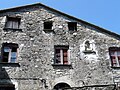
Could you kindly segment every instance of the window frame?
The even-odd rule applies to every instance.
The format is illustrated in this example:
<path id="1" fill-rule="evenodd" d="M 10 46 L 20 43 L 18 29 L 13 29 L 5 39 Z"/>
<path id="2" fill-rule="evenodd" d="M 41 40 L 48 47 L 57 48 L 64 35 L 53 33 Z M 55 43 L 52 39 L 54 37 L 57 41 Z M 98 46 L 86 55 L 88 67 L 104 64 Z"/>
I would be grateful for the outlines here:
<path id="1" fill-rule="evenodd" d="M 55 45 L 54 48 L 54 65 L 70 65 L 70 64 L 69 57 L 70 59 L 69 54 L 69 46 L 67 45 Z M 58 60 L 59 61 L 61 62 L 59 64 L 57 61 L 57 58 L 56 53 L 57 55 L 56 51 L 57 49 L 60 50 L 60 60 Z M 67 50 L 67 54 L 66 57 L 67 55 L 67 60 L 63 59 L 65 58 L 64 54 L 65 56 L 66 51 L 64 53 L 64 49 L 65 50 Z"/>
<path id="2" fill-rule="evenodd" d="M 116 68 L 118 67 L 120 68 L 120 47 L 111 47 L 109 48 L 109 55 L 111 60 L 111 67 Z M 113 65 L 116 64 L 116 65 Z M 112 54 L 114 54 L 112 55 Z M 113 61 L 113 60 L 115 60 Z M 113 58 L 114 58 L 114 59 Z"/>
<path id="3" fill-rule="evenodd" d="M 2 53 L 1 51 L 2 56 L 1 59 L 1 63 L 17 63 L 18 51 L 18 44 L 14 43 L 3 43 L 2 48 Z M 6 56 L 7 58 L 5 61 L 4 59 L 6 51 L 5 53 L 4 49 L 5 51 L 5 47 L 8 47 L 9 49 L 7 53 L 8 53 L 8 56 Z M 12 62 L 12 55 L 11 54 L 15 52 L 16 54 L 15 60 L 16 61 Z M 13 47 L 14 49 L 16 51 L 13 51 Z"/>
<path id="4" fill-rule="evenodd" d="M 7 29 L 14 30 L 23 30 L 20 28 L 21 22 L 21 17 L 13 16 L 6 16 L 6 20 L 4 30 L 9 30 Z M 10 23 L 12 23 L 11 26 L 8 26 L 8 23 L 12 22 Z M 16 29 L 15 24 L 17 25 L 17 27 Z M 16 24 L 15 22 L 16 22 L 18 23 Z"/>

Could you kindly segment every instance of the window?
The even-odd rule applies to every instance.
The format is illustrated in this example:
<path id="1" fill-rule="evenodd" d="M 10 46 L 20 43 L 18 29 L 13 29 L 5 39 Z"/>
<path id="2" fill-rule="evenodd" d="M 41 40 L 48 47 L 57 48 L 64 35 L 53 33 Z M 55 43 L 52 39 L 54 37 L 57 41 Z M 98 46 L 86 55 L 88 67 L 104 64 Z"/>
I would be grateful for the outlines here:
<path id="1" fill-rule="evenodd" d="M 109 50 L 111 61 L 112 67 L 120 67 L 120 48 L 116 47 L 113 47 L 109 48 Z"/>
<path id="2" fill-rule="evenodd" d="M 69 31 L 77 31 L 77 22 L 68 22 L 68 27 Z"/>
<path id="3" fill-rule="evenodd" d="M 56 64 L 60 64 L 64 65 L 69 64 L 68 61 L 68 52 L 69 46 L 55 46 L 55 59 L 54 63 Z"/>
<path id="4" fill-rule="evenodd" d="M 20 18 L 14 17 L 7 17 L 7 20 L 5 26 L 6 29 L 19 29 L 20 27 Z"/>
<path id="5" fill-rule="evenodd" d="M 44 22 L 44 29 L 47 30 L 52 30 L 52 21 L 47 21 L 49 22 Z"/>
<path id="6" fill-rule="evenodd" d="M 13 85 L 7 85 L 3 84 L 5 85 L 0 85 L 0 90 L 15 90 L 15 86 Z"/>
<path id="7" fill-rule="evenodd" d="M 70 85 L 69 85 L 65 83 L 59 83 L 55 85 L 53 90 L 71 90 L 71 89 Z"/>
<path id="8" fill-rule="evenodd" d="M 15 63 L 17 58 L 17 52 L 18 44 L 10 43 L 3 43 L 2 52 L 2 62 L 11 63 Z"/>

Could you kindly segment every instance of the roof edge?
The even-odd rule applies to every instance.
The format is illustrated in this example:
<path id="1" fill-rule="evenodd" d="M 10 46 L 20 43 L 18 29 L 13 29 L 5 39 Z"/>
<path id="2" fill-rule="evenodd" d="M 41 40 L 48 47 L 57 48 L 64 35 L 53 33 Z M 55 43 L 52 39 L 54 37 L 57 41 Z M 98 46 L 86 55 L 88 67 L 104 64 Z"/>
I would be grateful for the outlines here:
<path id="1" fill-rule="evenodd" d="M 50 7 L 38 2 L 37 3 L 25 5 L 24 6 L 20 6 L 11 8 L 0 10 L 0 13 L 9 11 L 10 10 L 21 8 L 27 7 L 31 6 L 40 5 L 46 8 L 58 13 L 70 18 L 75 19 L 75 20 L 88 25 L 91 26 L 95 27 L 96 28 L 101 30 L 101 32 L 108 33 L 109 35 L 113 35 L 117 37 L 119 38 L 117 39 L 120 39 L 120 35 L 116 33 L 103 28 L 88 22 L 81 19 L 79 19 L 75 17 L 68 14 L 64 13 L 60 11 Z"/>
<path id="2" fill-rule="evenodd" d="M 28 6 L 40 5 L 42 3 L 37 2 L 39 3 L 29 4 L 23 5 L 15 7 L 2 9 L 1 8 L 0 13 L 3 12 L 4 12 L 15 9 L 19 8 L 30 7 Z"/>

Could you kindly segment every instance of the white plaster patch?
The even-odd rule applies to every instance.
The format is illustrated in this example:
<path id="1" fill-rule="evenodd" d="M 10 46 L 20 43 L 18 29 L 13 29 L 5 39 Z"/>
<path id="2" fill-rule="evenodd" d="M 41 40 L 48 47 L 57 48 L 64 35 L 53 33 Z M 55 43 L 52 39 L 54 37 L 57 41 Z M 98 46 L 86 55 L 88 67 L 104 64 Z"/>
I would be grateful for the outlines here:
<path id="1" fill-rule="evenodd" d="M 64 27 L 60 25 L 59 28 L 62 29 Z"/>
<path id="2" fill-rule="evenodd" d="M 38 68 L 38 65 L 35 65 L 35 68 Z"/>
<path id="3" fill-rule="evenodd" d="M 11 80 L 11 81 L 15 86 L 15 90 L 18 90 L 18 82 L 14 80 Z"/>
<path id="4" fill-rule="evenodd" d="M 75 36 L 78 34 L 76 32 L 72 34 Z"/>
<path id="5" fill-rule="evenodd" d="M 98 55 L 97 54 L 97 50 L 96 49 L 94 40 L 86 40 L 83 42 L 84 43 L 80 45 L 80 53 L 81 59 L 86 60 L 88 60 L 93 61 L 93 60 L 97 61 Z M 89 46 L 88 53 L 83 53 L 86 52 L 87 52 L 85 48 L 85 42 L 88 41 L 89 41 L 90 45 Z"/>
<path id="6" fill-rule="evenodd" d="M 21 44 L 20 47 L 23 47 L 24 45 L 25 44 Z"/>
<path id="7" fill-rule="evenodd" d="M 3 25 L 6 21 L 6 17 L 5 15 L 1 21 L 1 22 Z"/>

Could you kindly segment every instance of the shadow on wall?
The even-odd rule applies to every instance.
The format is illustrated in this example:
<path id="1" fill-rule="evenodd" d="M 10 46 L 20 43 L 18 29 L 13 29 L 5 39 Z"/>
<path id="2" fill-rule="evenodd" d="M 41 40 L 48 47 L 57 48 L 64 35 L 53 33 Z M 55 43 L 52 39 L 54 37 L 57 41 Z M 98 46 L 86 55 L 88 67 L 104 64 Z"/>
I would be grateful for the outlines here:
<path id="1" fill-rule="evenodd" d="M 6 70 L 4 70 L 6 69 L 1 67 L 3 66 L 0 66 L 0 90 L 15 90 L 15 86 L 12 82 Z"/>
<path id="2" fill-rule="evenodd" d="M 59 83 L 55 85 L 53 89 L 54 90 L 64 90 L 68 88 L 70 88 L 70 86 L 68 84 L 64 83 Z"/>
<path id="3" fill-rule="evenodd" d="M 120 89 L 117 89 L 115 85 L 96 85 L 90 86 L 76 87 L 72 87 L 69 85 L 65 83 L 59 83 L 55 85 L 53 89 L 54 90 L 120 90 Z"/>

